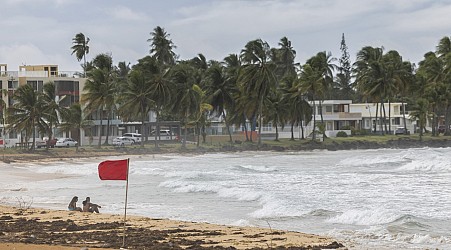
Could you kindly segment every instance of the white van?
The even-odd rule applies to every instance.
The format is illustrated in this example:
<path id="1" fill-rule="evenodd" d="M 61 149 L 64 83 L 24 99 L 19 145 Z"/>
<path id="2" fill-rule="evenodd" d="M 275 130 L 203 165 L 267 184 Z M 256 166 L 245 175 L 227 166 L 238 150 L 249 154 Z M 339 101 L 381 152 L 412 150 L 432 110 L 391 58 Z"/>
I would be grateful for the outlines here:
<path id="1" fill-rule="evenodd" d="M 124 133 L 122 136 L 130 139 L 133 140 L 134 143 L 140 143 L 141 141 L 141 137 L 142 135 L 138 133 Z"/>
<path id="2" fill-rule="evenodd" d="M 160 130 L 159 135 L 159 137 L 157 137 L 157 140 L 166 141 L 171 140 L 175 140 L 176 138 L 176 136 L 172 134 L 173 133 L 169 130 Z M 155 140 L 155 134 L 156 130 L 152 131 L 149 137 L 149 140 Z"/>

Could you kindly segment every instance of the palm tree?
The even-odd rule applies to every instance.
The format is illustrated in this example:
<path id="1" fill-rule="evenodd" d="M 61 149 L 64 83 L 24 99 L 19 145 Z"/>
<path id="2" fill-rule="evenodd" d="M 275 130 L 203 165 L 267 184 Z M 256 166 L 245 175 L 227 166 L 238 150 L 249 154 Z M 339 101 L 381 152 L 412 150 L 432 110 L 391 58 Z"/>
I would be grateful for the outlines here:
<path id="1" fill-rule="evenodd" d="M 32 136 L 32 141 L 31 150 L 35 150 L 36 128 L 41 132 L 48 131 L 48 126 L 44 118 L 44 110 L 45 102 L 43 97 L 41 93 L 35 91 L 31 85 L 22 85 L 15 91 L 14 98 L 15 102 L 12 106 L 8 108 L 7 115 L 8 113 L 7 120 L 9 124 L 9 128 L 18 131 L 25 131 L 26 135 L 26 143 L 28 140 L 29 136 Z"/>
<path id="2" fill-rule="evenodd" d="M 173 51 L 176 47 L 173 42 L 169 38 L 169 34 L 167 34 L 165 30 L 158 25 L 150 34 L 151 38 L 146 41 L 151 42 L 150 48 L 151 46 L 150 53 L 151 55 L 155 56 L 158 61 L 159 62 L 164 65 L 174 65 L 176 60 L 176 55 Z"/>
<path id="3" fill-rule="evenodd" d="M 87 120 L 83 114 L 82 109 L 80 103 L 74 103 L 68 108 L 63 112 L 61 113 L 62 121 L 61 126 L 60 124 L 61 129 L 66 131 L 77 130 L 80 137 L 76 138 L 79 143 L 76 147 L 77 152 L 82 139 L 81 134 L 82 129 L 87 130 L 94 124 L 91 120 Z"/>
<path id="4" fill-rule="evenodd" d="M 65 109 L 58 104 L 68 96 L 65 96 L 56 102 L 56 92 L 55 85 L 53 82 L 49 82 L 43 85 L 43 97 L 45 105 L 43 108 L 44 108 L 44 116 L 48 123 L 49 130 L 47 132 L 49 136 L 49 138 L 47 142 L 47 145 L 53 138 L 53 127 L 57 125 L 59 122 L 59 115 L 65 112 Z"/>
<path id="5" fill-rule="evenodd" d="M 194 70 L 187 62 L 183 62 L 172 68 L 171 76 L 171 80 L 174 85 L 174 94 L 173 99 L 174 101 L 171 108 L 172 111 L 180 115 L 181 120 L 184 125 L 184 139 L 182 145 L 183 148 L 186 148 L 187 132 L 187 126 L 189 121 L 189 117 L 195 114 L 197 114 L 200 109 L 202 91 L 200 87 L 195 83 L 195 77 Z"/>
<path id="6" fill-rule="evenodd" d="M 146 81 L 146 83 L 149 87 L 149 97 L 153 102 L 153 106 L 156 116 L 155 143 L 155 147 L 158 148 L 158 140 L 160 129 L 159 127 L 161 114 L 166 107 L 168 107 L 171 102 L 172 89 L 170 79 L 170 70 L 166 67 L 157 61 L 156 56 L 147 56 L 137 61 L 139 63 L 132 68 L 138 70 L 142 73 Z"/>
<path id="7" fill-rule="evenodd" d="M 129 119 L 135 117 L 139 117 L 141 121 L 141 131 L 145 131 L 145 121 L 148 114 L 150 110 L 154 105 L 154 101 L 151 97 L 151 86 L 147 83 L 143 73 L 139 70 L 134 69 L 131 72 L 128 79 L 128 84 L 124 85 L 123 91 L 119 97 L 119 101 L 120 105 L 119 112 L 123 118 Z M 141 147 L 144 147 L 144 133 L 141 133 Z"/>
<path id="8" fill-rule="evenodd" d="M 3 146 L 6 151 L 6 144 L 5 135 L 6 130 L 5 126 L 6 120 L 6 109 L 7 105 L 5 101 L 4 100 L 5 96 L 9 95 L 8 94 L 8 90 L 6 89 L 1 89 L 0 92 L 0 109 L 1 115 L 0 120 L 1 118 L 1 123 L 3 126 L 1 135 L 3 139 Z M 3 155 L 3 160 L 4 158 L 4 153 Z"/>
<path id="9" fill-rule="evenodd" d="M 84 60 L 83 69 L 84 67 L 84 77 L 86 77 L 86 56 L 89 52 L 89 47 L 88 43 L 91 40 L 82 33 L 78 33 L 72 40 L 73 40 L 73 46 L 71 47 L 72 51 L 72 55 L 75 54 L 78 61 Z"/>
<path id="10" fill-rule="evenodd" d="M 288 114 L 287 110 L 289 110 L 289 103 L 284 100 L 281 91 L 276 91 L 268 96 L 265 101 L 265 105 L 267 109 L 265 116 L 265 123 L 271 122 L 276 130 L 276 136 L 275 141 L 279 141 L 279 134 L 278 129 L 280 125 L 283 130 L 287 120 Z"/>
<path id="11" fill-rule="evenodd" d="M 321 120 L 321 123 L 324 124 L 322 105 L 322 103 L 326 97 L 326 93 L 330 95 L 326 98 L 331 98 L 330 94 L 333 88 L 333 73 L 337 66 L 332 62 L 336 61 L 336 58 L 333 58 L 330 52 L 323 51 L 318 53 L 314 56 L 312 58 L 308 59 L 306 63 L 310 65 L 314 72 L 319 75 L 319 79 L 321 80 L 322 88 L 323 92 L 318 92 L 318 96 L 320 99 L 319 104 L 319 108 Z M 323 139 L 327 136 L 323 133 Z"/>
<path id="12" fill-rule="evenodd" d="M 281 48 L 273 48 L 272 51 L 273 60 L 277 65 L 277 69 L 276 74 L 279 80 L 285 77 L 290 76 L 296 75 L 296 70 L 294 61 L 296 56 L 296 52 L 293 48 L 290 41 L 286 36 L 280 39 L 278 44 Z"/>
<path id="13" fill-rule="evenodd" d="M 81 101 L 85 106 L 85 111 L 89 114 L 93 114 L 97 112 L 99 115 L 100 124 L 98 134 L 99 132 L 99 141 L 98 146 L 101 147 L 102 131 L 102 127 L 103 111 L 105 110 L 108 112 L 108 116 L 114 105 L 115 89 L 115 85 L 112 79 L 111 73 L 105 69 L 96 68 L 90 71 L 90 76 L 85 85 L 83 89 L 85 93 L 81 96 Z"/>
<path id="14" fill-rule="evenodd" d="M 364 96 L 369 99 L 378 99 L 380 102 L 380 116 L 382 116 L 382 111 L 384 108 L 384 101 L 387 96 L 389 92 L 390 85 L 387 81 L 386 72 L 383 60 L 383 48 L 375 48 L 368 46 L 361 49 L 358 53 L 356 63 L 355 61 L 356 83 L 357 87 Z M 384 115 L 383 122 L 385 124 L 386 117 Z M 377 119 L 377 112 L 376 110 L 376 121 Z M 381 128 L 382 134 L 384 132 Z M 381 123 L 381 127 L 382 129 L 382 121 Z"/>
<path id="15" fill-rule="evenodd" d="M 282 93 L 282 101 L 288 105 L 287 112 L 287 119 L 291 125 L 291 140 L 295 140 L 294 135 L 294 126 L 300 126 L 302 134 L 300 138 L 304 139 L 304 124 L 310 123 L 312 116 L 312 108 L 307 101 L 307 93 L 305 88 L 300 83 L 299 79 L 295 75 L 290 77 L 285 77 L 281 82 L 280 86 L 280 90 Z"/>
<path id="16" fill-rule="evenodd" d="M 440 41 L 437 47 L 436 53 L 438 54 L 439 58 L 443 61 L 444 65 L 443 71 L 446 72 L 444 82 L 446 82 L 446 88 L 444 92 L 442 92 L 445 106 L 445 135 L 450 135 L 451 133 L 450 129 L 451 119 L 451 103 L 450 99 L 451 95 L 451 74 L 448 72 L 451 72 L 451 37 L 444 36 Z"/>
<path id="17" fill-rule="evenodd" d="M 424 129 L 429 115 L 429 103 L 426 99 L 422 98 L 419 98 L 415 104 L 410 115 L 415 118 L 416 118 L 419 124 L 420 130 L 420 140 L 422 140 L 423 132 Z"/>
<path id="18" fill-rule="evenodd" d="M 232 107 L 234 104 L 234 100 L 233 95 L 236 91 L 236 81 L 233 80 L 233 78 L 228 78 L 226 74 L 225 68 L 218 64 L 214 64 L 207 70 L 206 75 L 206 91 L 209 98 L 209 102 L 212 106 L 216 114 L 223 117 L 227 130 L 229 137 L 229 141 L 232 142 L 232 137 L 229 122 L 226 115 L 226 107 Z"/>
<path id="19" fill-rule="evenodd" d="M 317 125 L 316 122 L 316 116 L 317 112 L 316 105 L 317 96 L 323 96 L 324 91 L 323 78 L 320 72 L 316 71 L 311 65 L 307 63 L 307 64 L 303 65 L 300 74 L 298 82 L 296 86 L 294 86 L 295 90 L 294 93 L 296 94 L 292 97 L 297 97 L 298 99 L 306 94 L 312 101 L 313 129 L 312 140 L 316 140 L 316 133 L 315 133 Z"/>
<path id="20" fill-rule="evenodd" d="M 260 39 L 248 42 L 241 53 L 241 57 L 244 64 L 239 80 L 244 92 L 249 98 L 257 103 L 259 122 L 259 130 L 258 145 L 261 146 L 261 131 L 263 124 L 263 109 L 264 107 L 263 102 L 270 92 L 275 88 L 277 81 L 275 74 L 276 64 L 270 60 L 271 56 L 271 51 L 268 44 Z"/>

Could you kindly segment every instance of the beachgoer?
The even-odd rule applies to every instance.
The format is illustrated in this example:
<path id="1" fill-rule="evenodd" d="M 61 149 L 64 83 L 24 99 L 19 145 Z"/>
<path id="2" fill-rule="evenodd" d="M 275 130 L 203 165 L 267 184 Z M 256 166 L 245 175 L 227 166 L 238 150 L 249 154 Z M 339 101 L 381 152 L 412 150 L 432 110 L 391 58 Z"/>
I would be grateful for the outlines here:
<path id="1" fill-rule="evenodd" d="M 78 202 L 78 197 L 76 196 L 74 196 L 68 206 L 69 211 L 80 211 L 81 213 L 82 209 L 81 207 L 77 207 L 76 204 L 77 200 Z"/>
<path id="2" fill-rule="evenodd" d="M 83 212 L 94 212 L 99 213 L 99 210 L 97 209 L 102 207 L 98 205 L 90 202 L 90 197 L 86 197 L 85 201 L 83 201 Z"/>

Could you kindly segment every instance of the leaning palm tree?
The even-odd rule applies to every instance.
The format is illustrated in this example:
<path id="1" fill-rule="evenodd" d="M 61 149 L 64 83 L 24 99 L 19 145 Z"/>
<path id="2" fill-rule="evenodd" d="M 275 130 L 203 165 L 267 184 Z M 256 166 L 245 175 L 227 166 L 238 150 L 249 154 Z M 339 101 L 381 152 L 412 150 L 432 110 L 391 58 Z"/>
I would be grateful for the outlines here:
<path id="1" fill-rule="evenodd" d="M 36 128 L 40 132 L 48 131 L 48 126 L 44 118 L 44 110 L 45 102 L 43 97 L 41 93 L 35 91 L 31 85 L 23 85 L 18 88 L 15 93 L 14 96 L 15 103 L 8 108 L 7 115 L 8 129 L 13 129 L 17 131 L 25 131 L 26 135 L 26 143 L 28 140 L 29 136 L 32 136 L 32 141 L 31 150 L 35 149 Z"/>
<path id="2" fill-rule="evenodd" d="M 261 146 L 261 132 L 263 124 L 263 110 L 264 106 L 263 104 L 264 100 L 272 90 L 274 90 L 277 82 L 276 75 L 275 77 L 276 64 L 270 60 L 271 56 L 271 50 L 269 44 L 260 39 L 248 42 L 241 53 L 242 60 L 244 63 L 242 71 L 239 80 L 239 82 L 242 87 L 245 94 L 256 102 L 258 107 L 259 127 L 258 145 Z"/>
<path id="3" fill-rule="evenodd" d="M 78 33 L 72 40 L 73 40 L 73 46 L 71 47 L 72 51 L 72 54 L 75 54 L 78 61 L 84 60 L 83 68 L 84 70 L 84 77 L 86 77 L 86 56 L 89 52 L 89 47 L 88 43 L 91 40 L 82 33 Z"/>

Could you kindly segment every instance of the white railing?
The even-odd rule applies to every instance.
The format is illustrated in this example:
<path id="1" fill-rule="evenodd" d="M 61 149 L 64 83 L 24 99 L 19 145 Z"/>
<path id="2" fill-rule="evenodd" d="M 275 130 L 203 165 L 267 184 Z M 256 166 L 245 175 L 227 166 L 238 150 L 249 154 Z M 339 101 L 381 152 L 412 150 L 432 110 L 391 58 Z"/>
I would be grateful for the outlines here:
<path id="1" fill-rule="evenodd" d="M 75 78 L 79 78 L 83 77 L 83 73 L 82 72 L 72 71 L 0 71 L 0 77 L 16 78 L 21 77 L 41 77 L 45 78 L 56 77 L 64 77 Z"/>

